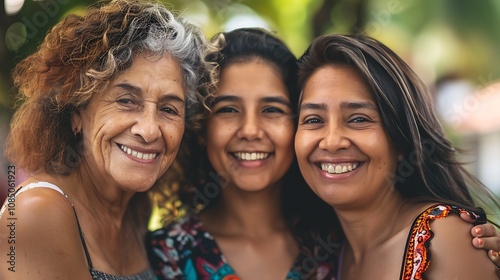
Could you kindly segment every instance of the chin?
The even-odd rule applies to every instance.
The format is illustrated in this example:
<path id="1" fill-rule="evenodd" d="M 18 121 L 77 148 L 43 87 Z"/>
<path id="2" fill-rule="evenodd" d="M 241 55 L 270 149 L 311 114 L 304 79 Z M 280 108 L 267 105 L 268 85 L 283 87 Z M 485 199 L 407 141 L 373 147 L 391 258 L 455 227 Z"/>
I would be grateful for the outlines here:
<path id="1" fill-rule="evenodd" d="M 128 178 L 127 180 L 123 180 L 119 181 L 119 183 L 123 189 L 132 192 L 143 192 L 147 191 L 152 188 L 153 184 L 154 185 L 155 181 L 151 180 L 151 176 L 150 178 L 141 180 L 139 176 L 138 178 L 132 178 L 134 179 Z"/>
<path id="2" fill-rule="evenodd" d="M 247 181 L 242 184 L 236 184 L 237 188 L 243 190 L 243 191 L 254 192 L 259 192 L 268 189 L 269 189 L 273 186 L 269 183 L 260 181 L 258 182 Z"/>

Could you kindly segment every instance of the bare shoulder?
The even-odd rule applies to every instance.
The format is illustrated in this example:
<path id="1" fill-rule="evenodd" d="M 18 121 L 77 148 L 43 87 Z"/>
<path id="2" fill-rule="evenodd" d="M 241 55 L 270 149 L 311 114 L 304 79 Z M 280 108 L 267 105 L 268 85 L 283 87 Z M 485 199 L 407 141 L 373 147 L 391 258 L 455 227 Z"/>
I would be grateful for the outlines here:
<path id="1" fill-rule="evenodd" d="M 17 195 L 13 205 L 7 209 L 0 219 L 0 247 L 12 253 L 6 260 L 0 260 L 0 278 L 11 274 L 4 275 L 11 267 L 15 272 L 16 279 L 21 279 L 25 276 L 44 275 L 40 279 L 52 276 L 65 278 L 73 275 L 82 275 L 88 274 L 87 266 L 81 243 L 77 224 L 73 208 L 67 198 L 57 191 L 47 188 L 33 188 Z M 88 279 L 79 276 L 74 279 Z"/>
<path id="2" fill-rule="evenodd" d="M 447 217 L 432 221 L 430 225 L 434 236 L 430 244 L 431 259 L 429 268 L 425 274 L 430 279 L 492 279 L 498 279 L 495 273 L 495 265 L 489 260 L 485 251 L 476 249 L 472 246 L 472 239 L 470 235 L 470 231 L 473 225 L 464 221 L 457 215 L 450 213 Z"/>

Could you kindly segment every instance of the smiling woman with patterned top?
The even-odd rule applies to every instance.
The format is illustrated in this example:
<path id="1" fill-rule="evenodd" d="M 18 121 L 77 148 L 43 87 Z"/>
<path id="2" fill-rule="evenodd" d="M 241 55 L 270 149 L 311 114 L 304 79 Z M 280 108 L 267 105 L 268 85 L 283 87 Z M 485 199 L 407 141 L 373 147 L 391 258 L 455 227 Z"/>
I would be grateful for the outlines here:
<path id="1" fill-rule="evenodd" d="M 447 139 L 434 112 L 428 89 L 404 61 L 380 42 L 364 36 L 327 35 L 316 39 L 299 61 L 299 80 L 302 90 L 295 147 L 300 170 L 311 189 L 332 208 L 337 217 L 345 238 L 339 260 L 339 268 L 336 280 L 391 279 L 497 279 L 494 266 L 483 252 L 474 248 L 469 242 L 472 225 L 461 220 L 458 215 L 465 213 L 481 218 L 477 222 L 486 222 L 484 212 L 476 206 L 473 197 L 482 197 L 498 213 L 499 204 L 481 183 L 466 171 L 456 158 L 456 152 Z"/>
<path id="2" fill-rule="evenodd" d="M 313 256 L 306 246 L 300 247 L 308 238 L 308 227 L 299 222 L 300 211 L 307 211 L 309 207 L 301 207 L 309 197 L 316 202 L 320 202 L 302 181 L 297 169 L 291 169 L 295 160 L 293 146 L 295 110 L 298 99 L 296 84 L 296 59 L 284 43 L 269 32 L 255 28 L 243 28 L 220 34 L 213 39 L 220 51 L 209 56 L 208 61 L 216 62 L 219 80 L 217 89 L 212 97 L 206 101 L 208 110 L 200 116 L 204 121 L 199 134 L 193 141 L 192 150 L 194 155 L 200 155 L 185 167 L 186 176 L 190 181 L 180 183 L 182 200 L 187 209 L 195 209 L 198 203 L 205 207 L 199 212 L 191 212 L 180 220 L 149 234 L 147 240 L 148 252 L 152 266 L 160 279 L 330 279 L 335 255 L 327 256 L 318 265 L 304 266 Z"/>

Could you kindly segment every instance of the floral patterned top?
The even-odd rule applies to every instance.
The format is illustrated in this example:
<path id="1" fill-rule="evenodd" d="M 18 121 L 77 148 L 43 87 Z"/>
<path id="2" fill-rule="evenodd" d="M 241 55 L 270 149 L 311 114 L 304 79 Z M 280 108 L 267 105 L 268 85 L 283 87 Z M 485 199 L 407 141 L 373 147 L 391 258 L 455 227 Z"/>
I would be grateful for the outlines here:
<path id="1" fill-rule="evenodd" d="M 240 279 L 228 263 L 211 234 L 203 229 L 203 225 L 195 215 L 190 215 L 164 228 L 151 232 L 147 235 L 146 242 L 148 257 L 157 277 L 161 279 L 179 279 L 194 280 L 198 279 L 215 280 L 233 280 Z M 287 275 L 286 279 L 294 280 L 303 279 L 304 272 L 317 268 L 316 273 L 318 280 L 326 279 L 335 280 L 336 262 L 340 245 L 329 240 L 320 242 L 324 253 L 315 255 L 315 257 L 308 257 L 300 255 Z"/>
<path id="2" fill-rule="evenodd" d="M 475 224 L 486 222 L 486 218 L 483 216 L 467 210 L 454 206 L 442 204 L 444 205 L 435 205 L 430 207 L 420 214 L 415 220 L 408 238 L 406 248 L 405 257 L 402 268 L 401 279 L 406 280 L 419 280 L 426 279 L 424 275 L 423 275 L 430 265 L 430 249 L 429 251 L 430 242 L 433 236 L 430 225 L 431 221 L 444 218 L 448 216 L 452 213 L 459 214 L 465 212 L 467 213 L 476 220 Z"/>

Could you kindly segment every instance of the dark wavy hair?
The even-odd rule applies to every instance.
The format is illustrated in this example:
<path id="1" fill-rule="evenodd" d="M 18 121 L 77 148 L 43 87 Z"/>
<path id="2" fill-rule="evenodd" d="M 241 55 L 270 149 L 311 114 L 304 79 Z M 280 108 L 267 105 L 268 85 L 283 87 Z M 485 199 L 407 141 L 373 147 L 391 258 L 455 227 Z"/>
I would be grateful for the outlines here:
<path id="1" fill-rule="evenodd" d="M 391 50 L 377 40 L 361 35 L 326 35 L 316 39 L 299 60 L 299 83 L 302 88 L 312 74 L 319 68 L 325 66 L 347 66 L 353 68 L 364 81 L 376 102 L 385 130 L 392 142 L 404 157 L 399 163 L 394 179 L 395 187 L 404 198 L 432 202 L 444 202 L 476 211 L 483 212 L 475 203 L 476 197 L 483 206 L 499 207 L 499 203 L 483 184 L 465 169 L 462 163 L 457 160 L 457 151 L 446 137 L 436 114 L 429 89 L 405 62 Z"/>

